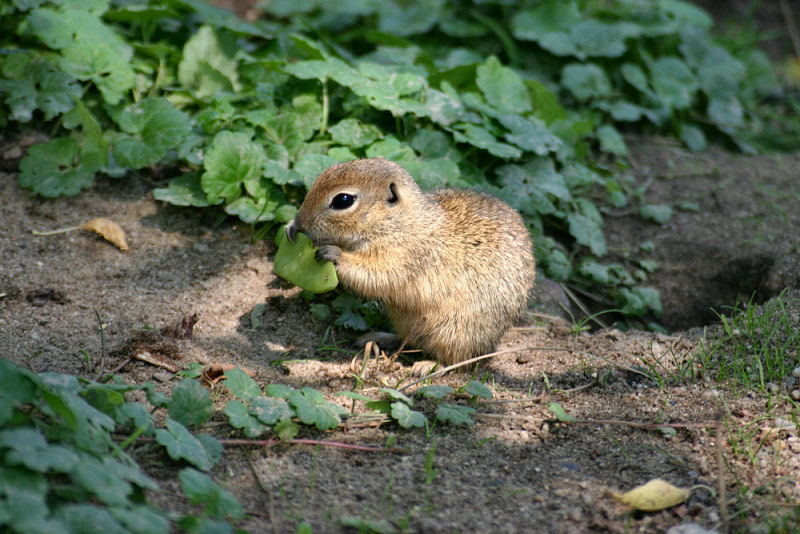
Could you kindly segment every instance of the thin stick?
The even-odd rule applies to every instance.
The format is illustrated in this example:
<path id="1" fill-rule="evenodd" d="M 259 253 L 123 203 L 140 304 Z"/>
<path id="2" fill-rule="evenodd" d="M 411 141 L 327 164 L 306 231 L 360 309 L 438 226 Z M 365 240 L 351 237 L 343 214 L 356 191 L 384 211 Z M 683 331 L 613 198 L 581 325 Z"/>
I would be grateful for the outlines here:
<path id="1" fill-rule="evenodd" d="M 724 534 L 728 534 L 729 530 L 726 500 L 726 487 L 724 477 L 725 466 L 724 462 L 722 440 L 722 412 L 717 417 L 716 426 L 716 442 L 718 481 L 718 503 L 722 532 Z"/>
<path id="2" fill-rule="evenodd" d="M 46 236 L 59 234 L 81 229 L 81 225 L 72 227 L 57 229 L 48 231 L 44 231 L 32 230 L 32 235 L 42 236 Z"/>
<path id="3" fill-rule="evenodd" d="M 579 308 L 590 320 L 596 323 L 602 328 L 608 328 L 608 325 L 604 323 L 604 322 L 597 318 L 597 314 L 591 314 L 580 299 L 577 296 L 566 284 L 560 283 L 561 288 L 567 295 Z"/>
<path id="4" fill-rule="evenodd" d="M 101 345 L 101 358 L 100 367 L 96 377 L 102 377 L 104 372 L 105 368 L 107 354 L 106 350 L 105 341 L 104 329 L 103 324 L 98 311 L 95 309 L 94 311 L 98 322 L 100 335 Z"/>
<path id="5" fill-rule="evenodd" d="M 628 372 L 640 375 L 652 380 L 649 375 L 631 367 L 611 361 L 593 354 L 583 351 L 561 347 L 548 347 L 530 346 L 516 349 L 510 349 L 486 354 L 460 362 L 444 368 L 412 382 L 398 390 L 402 392 L 411 387 L 427 380 L 441 376 L 452 370 L 486 359 L 507 354 L 532 350 L 551 351 L 571 352 L 601 360 L 618 367 Z"/>
<path id="6" fill-rule="evenodd" d="M 130 356 L 124 360 L 117 366 L 113 369 L 100 380 L 102 382 L 106 381 L 116 374 L 129 363 L 133 360 L 133 356 Z"/>

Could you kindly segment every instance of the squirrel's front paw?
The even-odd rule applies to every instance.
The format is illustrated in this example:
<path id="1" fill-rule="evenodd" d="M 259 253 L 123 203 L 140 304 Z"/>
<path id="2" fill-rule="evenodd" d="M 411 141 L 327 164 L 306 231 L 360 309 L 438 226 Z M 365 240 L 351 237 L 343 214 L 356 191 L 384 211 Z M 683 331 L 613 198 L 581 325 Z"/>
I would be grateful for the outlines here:
<path id="1" fill-rule="evenodd" d="M 316 259 L 320 262 L 329 261 L 336 265 L 337 265 L 341 257 L 342 251 L 340 248 L 334 245 L 324 245 L 319 247 L 315 254 Z"/>

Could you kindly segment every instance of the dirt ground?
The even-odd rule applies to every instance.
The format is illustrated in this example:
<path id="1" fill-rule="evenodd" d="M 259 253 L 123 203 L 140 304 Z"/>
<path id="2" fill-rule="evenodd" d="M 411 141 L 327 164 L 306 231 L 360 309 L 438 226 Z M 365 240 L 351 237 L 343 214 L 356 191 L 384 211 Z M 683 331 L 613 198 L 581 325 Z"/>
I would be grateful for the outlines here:
<path id="1" fill-rule="evenodd" d="M 650 257 L 662 265 L 652 279 L 663 293 L 666 323 L 676 328 L 671 335 L 609 329 L 580 333 L 558 318 L 559 285 L 541 279 L 526 322 L 506 335 L 499 349 L 525 349 L 497 357 L 476 370 L 437 378 L 433 383 L 462 386 L 472 377 L 485 381 L 495 398 L 478 403 L 474 427 L 438 425 L 429 430 L 405 430 L 393 425 L 361 428 L 344 426 L 332 432 L 304 432 L 304 437 L 381 447 L 391 438 L 404 453 L 372 453 L 313 446 L 229 447 L 212 476 L 238 497 L 250 515 L 241 526 L 253 532 L 292 532 L 304 521 L 316 532 L 341 532 L 344 516 L 386 521 L 407 532 L 662 532 L 688 522 L 721 532 L 727 521 L 733 529 L 764 533 L 786 513 L 800 519 L 800 441 L 796 406 L 788 398 L 796 383 L 777 384 L 769 397 L 698 377 L 679 382 L 656 383 L 637 372 L 651 364 L 666 378 L 693 359 L 702 329 L 683 329 L 713 322 L 707 307 L 733 305 L 736 291 L 765 300 L 789 287 L 784 299 L 794 327 L 800 329 L 800 224 L 800 154 L 745 157 L 717 149 L 695 156 L 660 140 L 631 139 L 633 172 L 637 184 L 650 183 L 646 196 L 650 202 L 696 201 L 698 210 L 679 211 L 667 225 L 659 226 L 625 213 L 614 214 L 607 227 L 610 246 L 620 261 L 634 261 L 644 240 L 655 244 Z M 78 197 L 49 200 L 34 198 L 17 186 L 14 172 L 0 174 L 0 355 L 35 369 L 88 376 L 86 356 L 98 359 L 105 344 L 108 370 L 122 363 L 141 334 L 171 327 L 194 312 L 200 317 L 191 340 L 150 340 L 152 350 L 170 354 L 181 367 L 193 362 L 232 363 L 254 371 L 257 382 L 317 387 L 331 400 L 346 403 L 333 393 L 355 389 L 349 347 L 353 334 L 315 323 L 297 290 L 276 279 L 271 271 L 272 243 L 250 241 L 250 228 L 217 218 L 212 211 L 186 210 L 157 203 L 149 192 L 153 185 L 141 179 L 103 179 Z M 624 491 L 658 476 L 680 487 L 698 486 L 684 505 L 654 513 L 632 513 L 610 498 L 608 491 Z M 152 498 L 168 509 L 186 509 L 169 460 L 151 445 L 143 444 L 134 451 L 165 490 Z M 126 231 L 131 250 L 124 253 L 87 231 L 40 237 L 31 232 L 78 225 L 94 217 L 110 217 Z M 155 381 L 167 390 L 179 380 L 171 372 L 134 360 L 118 372 L 127 382 Z M 409 369 L 397 366 L 369 373 L 361 393 L 373 395 L 381 377 L 392 383 Z M 547 407 L 554 401 L 586 424 L 559 424 Z M 426 483 L 425 456 L 435 444 L 434 478 Z M 675 424 L 675 433 L 622 423 Z M 751 271 L 754 279 L 736 287 L 736 277 Z M 724 485 L 728 499 L 723 507 L 714 493 Z M 733 273 L 729 272 L 755 256 L 762 259 Z"/>

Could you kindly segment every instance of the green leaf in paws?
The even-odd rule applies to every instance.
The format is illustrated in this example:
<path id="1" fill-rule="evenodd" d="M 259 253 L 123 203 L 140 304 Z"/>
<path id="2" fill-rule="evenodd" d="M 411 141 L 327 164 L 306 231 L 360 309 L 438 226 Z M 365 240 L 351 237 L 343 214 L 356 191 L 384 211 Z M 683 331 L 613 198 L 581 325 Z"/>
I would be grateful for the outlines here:
<path id="1" fill-rule="evenodd" d="M 318 262 L 315 257 L 316 250 L 308 237 L 301 233 L 297 234 L 293 243 L 286 238 L 285 227 L 279 229 L 276 239 L 278 250 L 275 257 L 273 271 L 279 276 L 312 293 L 323 293 L 334 289 L 338 284 L 338 280 L 333 262 Z"/>

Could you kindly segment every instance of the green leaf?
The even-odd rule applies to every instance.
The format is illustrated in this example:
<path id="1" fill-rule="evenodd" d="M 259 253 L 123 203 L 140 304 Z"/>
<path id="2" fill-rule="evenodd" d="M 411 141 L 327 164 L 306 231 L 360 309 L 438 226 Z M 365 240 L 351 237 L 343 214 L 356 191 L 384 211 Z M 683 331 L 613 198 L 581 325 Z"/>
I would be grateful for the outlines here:
<path id="1" fill-rule="evenodd" d="M 441 403 L 437 408 L 435 414 L 437 420 L 451 424 L 455 426 L 465 425 L 470 426 L 474 425 L 474 421 L 471 416 L 477 411 L 471 407 Z"/>
<path id="2" fill-rule="evenodd" d="M 351 294 L 343 293 L 331 301 L 331 305 L 338 315 L 338 317 L 335 322 L 336 325 L 359 331 L 366 331 L 370 328 L 361 312 L 361 302 Z"/>
<path id="3" fill-rule="evenodd" d="M 561 76 L 561 84 L 580 102 L 585 102 L 591 99 L 605 98 L 611 95 L 612 89 L 611 84 L 604 70 L 600 67 L 592 63 L 580 64 L 572 63 L 567 65 L 562 69 Z"/>
<path id="4" fill-rule="evenodd" d="M 78 143 L 73 138 L 58 138 L 48 142 L 32 146 L 25 157 L 20 161 L 20 172 L 18 180 L 20 186 L 30 188 L 35 193 L 47 198 L 51 198 L 66 195 L 76 195 L 82 190 L 92 185 L 94 181 L 94 175 L 99 169 L 101 165 L 101 160 L 91 154 L 81 150 Z"/>
<path id="5" fill-rule="evenodd" d="M 681 139 L 692 152 L 703 152 L 707 147 L 707 143 L 706 136 L 700 128 L 694 125 L 684 123 L 680 125 L 679 135 Z"/>
<path id="6" fill-rule="evenodd" d="M 486 399 L 492 399 L 492 394 L 490 389 L 484 384 L 480 382 L 475 380 L 471 380 L 464 388 L 464 392 L 475 397 Z"/>
<path id="7" fill-rule="evenodd" d="M 101 92 L 106 103 L 113 105 L 118 104 L 126 92 L 133 88 L 136 82 L 136 76 L 129 63 L 131 52 L 120 55 L 113 45 L 102 42 L 83 40 L 74 42 L 62 50 L 61 68 L 67 73 L 81 80 L 91 80 Z"/>
<path id="8" fill-rule="evenodd" d="M 624 314 L 632 316 L 641 316 L 651 312 L 658 317 L 663 313 L 663 308 L 660 300 L 660 296 L 657 289 L 649 287 L 638 286 L 633 288 L 623 288 L 616 294 L 615 299 L 620 310 Z"/>
<path id="9" fill-rule="evenodd" d="M 409 397 L 398 390 L 391 388 L 382 387 L 378 389 L 382 393 L 386 394 L 388 398 L 394 401 L 399 401 L 405 403 L 410 406 L 414 405 L 413 404 L 413 400 Z"/>
<path id="10" fill-rule="evenodd" d="M 333 141 L 351 148 L 356 148 L 370 144 L 382 137 L 382 133 L 378 127 L 368 123 L 364 123 L 357 119 L 353 118 L 347 118 L 329 128 Z"/>
<path id="11" fill-rule="evenodd" d="M 519 75 L 513 70 L 502 65 L 495 56 L 490 56 L 483 64 L 478 66 L 476 70 L 477 74 L 476 83 L 483 93 L 489 105 L 504 113 L 520 114 L 531 110 L 530 98 L 526 87 Z"/>
<path id="12" fill-rule="evenodd" d="M 442 385 L 427 385 L 429 386 L 424 386 L 418 389 L 413 393 L 420 396 L 431 399 L 440 400 L 454 392 L 453 387 Z"/>
<path id="13" fill-rule="evenodd" d="M 391 403 L 391 417 L 396 420 L 401 427 L 405 428 L 424 427 L 428 421 L 425 415 L 417 411 L 412 410 L 406 403 L 398 401 Z"/>
<path id="14" fill-rule="evenodd" d="M 574 422 L 578 420 L 576 418 L 566 413 L 562 406 L 558 403 L 553 402 L 549 404 L 549 409 L 556 417 L 558 421 L 563 422 Z"/>
<path id="15" fill-rule="evenodd" d="M 512 19 L 511 25 L 513 34 L 516 39 L 538 41 L 547 34 L 557 32 L 567 32 L 580 21 L 581 17 L 580 11 L 576 3 L 570 0 L 545 0 L 536 4 L 534 8 L 516 13 Z"/>
<path id="16" fill-rule="evenodd" d="M 567 214 L 567 221 L 569 225 L 570 234 L 575 238 L 577 243 L 590 248 L 592 254 L 599 256 L 605 255 L 607 248 L 602 226 L 602 222 L 578 213 L 573 213 Z"/>
<path id="17" fill-rule="evenodd" d="M 329 430 L 337 427 L 341 421 L 341 416 L 348 413 L 347 409 L 337 404 L 326 401 L 321 392 L 309 387 L 305 387 L 300 391 L 296 391 L 291 394 L 289 401 L 294 408 L 297 416 L 302 423 L 309 425 L 314 424 L 318 430 Z"/>
<path id="18" fill-rule="evenodd" d="M 264 387 L 264 394 L 267 396 L 288 400 L 292 393 L 297 390 L 283 384 L 269 384 Z"/>
<path id="19" fill-rule="evenodd" d="M 256 417 L 260 422 L 271 426 L 284 419 L 291 418 L 294 414 L 285 400 L 271 397 L 255 397 L 250 400 L 249 413 Z"/>
<path id="20" fill-rule="evenodd" d="M 287 418 L 280 421 L 274 426 L 273 431 L 281 441 L 288 442 L 294 439 L 299 434 L 300 428 L 298 424 Z"/>
<path id="21" fill-rule="evenodd" d="M 171 400 L 167 407 L 169 415 L 174 419 L 185 426 L 193 426 L 197 427 L 210 420 L 213 413 L 213 405 L 209 393 L 198 381 L 190 379 L 184 379 L 173 387 Z"/>
<path id="22" fill-rule="evenodd" d="M 108 510 L 95 505 L 83 504 L 68 504 L 60 507 L 54 515 L 54 519 L 59 523 L 67 527 L 70 532 L 125 532 L 121 524 L 112 517 Z"/>
<path id="23" fill-rule="evenodd" d="M 540 156 L 544 156 L 551 152 L 556 152 L 562 143 L 562 140 L 550 132 L 544 124 L 537 118 L 526 119 L 518 115 L 505 115 L 497 117 L 500 123 L 504 126 L 509 129 L 509 133 L 505 134 L 506 140 L 524 150 L 531 151 Z"/>
<path id="24" fill-rule="evenodd" d="M 523 166 L 517 165 L 505 165 L 496 170 L 501 188 L 498 192 L 498 196 L 526 215 L 540 215 L 555 214 L 559 212 L 554 201 L 570 201 L 572 197 L 562 175 L 556 171 L 553 162 L 550 158 L 537 158 L 530 161 Z"/>
<path id="25" fill-rule="evenodd" d="M 189 119 L 183 112 L 178 110 L 165 98 L 149 98 L 127 106 L 114 118 L 122 130 L 130 135 L 118 137 L 113 146 L 113 156 L 119 165 L 136 169 L 155 164 L 164 157 L 167 151 L 179 145 L 190 131 Z"/>
<path id="26" fill-rule="evenodd" d="M 236 132 L 222 131 L 215 136 L 211 148 L 206 155 L 204 161 L 205 172 L 201 177 L 201 184 L 208 197 L 209 202 L 216 204 L 222 201 L 232 202 L 242 196 L 242 187 L 250 183 L 259 181 L 266 158 L 263 147 L 250 139 L 247 134 Z"/>
<path id="27" fill-rule="evenodd" d="M 316 249 L 310 239 L 302 233 L 297 233 L 293 243 L 286 238 L 285 226 L 281 226 L 276 236 L 276 242 L 278 249 L 273 264 L 273 270 L 275 274 L 306 290 L 316 293 L 322 293 L 330 291 L 338 285 L 338 279 L 335 268 L 332 262 L 318 262 L 315 257 Z"/>
<path id="28" fill-rule="evenodd" d="M 240 503 L 232 494 L 215 483 L 208 475 L 191 468 L 185 468 L 178 473 L 183 491 L 193 505 L 202 506 L 206 512 L 213 517 L 239 519 L 245 516 L 244 511 Z"/>
<path id="29" fill-rule="evenodd" d="M 636 26 L 628 23 L 608 23 L 593 19 L 587 19 L 579 22 L 570 29 L 569 38 L 575 48 L 573 55 L 579 58 L 588 57 L 618 57 L 623 55 L 627 48 L 624 40 L 633 34 L 638 33 Z M 547 49 L 547 41 L 542 43 L 542 46 Z"/>
<path id="30" fill-rule="evenodd" d="M 610 267 L 597 262 L 594 258 L 584 258 L 579 265 L 579 270 L 580 274 L 601 285 L 608 285 L 611 280 Z"/>
<path id="31" fill-rule="evenodd" d="M 724 131 L 729 131 L 733 129 L 744 127 L 744 111 L 740 100 L 737 97 L 733 96 L 727 99 L 715 98 L 710 99 L 708 106 L 708 114 L 710 119 L 719 127 Z"/>
<path id="32" fill-rule="evenodd" d="M 170 523 L 161 510 L 156 510 L 148 506 L 139 505 L 129 508 L 131 509 L 116 507 L 108 509 L 113 517 L 119 521 L 131 531 L 137 534 L 170 534 Z"/>
<path id="33" fill-rule="evenodd" d="M 614 126 L 606 124 L 598 128 L 596 134 L 602 151 L 614 154 L 618 156 L 623 156 L 627 154 L 627 147 L 622 137 Z"/>
<path id="34" fill-rule="evenodd" d="M 310 189 L 317 178 L 325 169 L 337 163 L 337 161 L 325 154 L 306 154 L 294 165 L 294 169 L 301 177 L 307 189 Z"/>
<path id="35" fill-rule="evenodd" d="M 239 90 L 241 86 L 238 80 L 236 53 L 237 45 L 232 35 L 223 31 L 216 30 L 210 26 L 206 25 L 201 27 L 185 44 L 183 50 L 183 56 L 178 66 L 178 78 L 182 85 L 190 88 L 198 99 L 206 99 L 214 96 L 219 92 L 234 92 Z"/>
<path id="36" fill-rule="evenodd" d="M 190 433 L 184 426 L 174 419 L 167 418 L 166 423 L 166 429 L 156 429 L 156 441 L 167 448 L 167 451 L 170 457 L 176 460 L 185 460 L 200 469 L 205 470 L 211 469 L 214 465 L 211 457 L 203 444 Z"/>
<path id="37" fill-rule="evenodd" d="M 440 18 L 440 14 L 444 0 L 419 0 L 415 2 L 405 3 L 386 2 L 382 4 L 379 12 L 379 30 L 392 35 L 405 36 L 424 33 L 431 29 Z"/>
<path id="38" fill-rule="evenodd" d="M 672 208 L 668 205 L 663 205 L 645 204 L 640 207 L 640 214 L 644 219 L 652 221 L 662 225 L 668 222 L 672 215 Z"/>
<path id="39" fill-rule="evenodd" d="M 374 143 L 367 148 L 365 154 L 369 158 L 373 158 L 382 157 L 402 164 L 407 161 L 416 161 L 416 155 L 410 147 L 402 143 L 394 136 L 390 136 Z"/>
<path id="40" fill-rule="evenodd" d="M 519 149 L 507 144 L 499 142 L 489 131 L 482 127 L 467 123 L 459 123 L 454 126 L 453 136 L 456 141 L 466 143 L 486 150 L 493 155 L 503 159 L 514 159 L 520 157 L 522 153 Z"/>
<path id="41" fill-rule="evenodd" d="M 260 388 L 256 382 L 246 373 L 238 367 L 224 371 L 224 374 L 226 379 L 225 384 L 234 396 L 238 398 L 246 401 L 253 397 L 260 396 L 261 392 Z"/>
<path id="42" fill-rule="evenodd" d="M 33 428 L 23 428 L 7 429 L 0 431 L 0 449 L 8 449 L 3 455 L 6 465 L 22 465 L 34 471 L 42 473 L 53 472 L 67 473 L 78 463 L 79 458 L 71 449 L 65 446 L 54 444 L 48 444 L 41 432 Z"/>
<path id="43" fill-rule="evenodd" d="M 153 196 L 157 200 L 180 206 L 206 207 L 211 205 L 202 187 L 199 173 L 194 172 L 184 174 L 171 180 L 166 188 L 157 188 L 153 190 Z"/>
<path id="44" fill-rule="evenodd" d="M 709 29 L 713 23 L 713 19 L 705 10 L 698 6 L 682 0 L 657 0 L 658 8 L 692 25 L 705 29 Z"/>
<path id="45" fill-rule="evenodd" d="M 650 67 L 651 81 L 656 94 L 664 106 L 674 109 L 688 109 L 692 103 L 694 95 L 698 88 L 698 83 L 688 66 L 677 57 L 661 57 L 654 61 Z"/>
<path id="46" fill-rule="evenodd" d="M 70 474 L 71 478 L 105 504 L 110 505 L 125 506 L 133 489 L 130 483 L 109 468 L 109 464 L 116 461 L 108 457 L 102 461 L 88 455 L 83 455 L 80 462 Z"/>
<path id="47" fill-rule="evenodd" d="M 27 54 L 18 53 L 8 56 L 2 68 L 3 74 L 12 79 L 0 80 L 0 93 L 6 94 L 5 103 L 11 110 L 11 118 L 19 122 L 28 122 L 32 118 L 34 110 L 41 109 L 47 122 L 56 116 L 69 111 L 74 107 L 76 98 L 81 94 L 81 89 L 75 82 L 75 78 L 55 69 L 47 62 L 39 58 L 32 57 Z"/>

